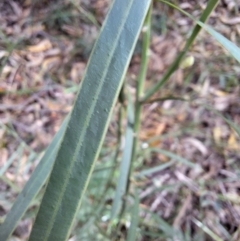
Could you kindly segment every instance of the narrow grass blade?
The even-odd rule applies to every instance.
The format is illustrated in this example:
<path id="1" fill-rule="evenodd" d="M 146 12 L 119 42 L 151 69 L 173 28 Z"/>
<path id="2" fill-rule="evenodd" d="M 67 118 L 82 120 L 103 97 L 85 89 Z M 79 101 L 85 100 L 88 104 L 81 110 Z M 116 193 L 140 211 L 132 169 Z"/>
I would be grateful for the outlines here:
<path id="1" fill-rule="evenodd" d="M 73 0 L 70 0 L 70 1 L 75 8 L 87 19 L 98 28 L 100 28 L 98 21 L 96 19 L 92 13 L 85 10 L 77 3 Z"/>
<path id="2" fill-rule="evenodd" d="M 190 101 L 190 99 L 181 97 L 173 96 L 167 96 L 165 97 L 153 99 L 148 100 L 150 99 L 148 99 L 145 103 L 150 103 L 159 102 L 167 100 L 173 100 L 186 101 Z"/>
<path id="3" fill-rule="evenodd" d="M 212 107 L 205 105 L 205 107 L 209 110 L 213 112 L 225 121 L 238 135 L 240 138 L 240 127 L 235 123 L 221 114 L 221 113 Z"/>
<path id="4" fill-rule="evenodd" d="M 222 239 L 213 232 L 206 226 L 201 222 L 199 220 L 195 219 L 193 219 L 193 222 L 206 233 L 214 240 L 217 241 L 223 241 L 223 239 Z"/>
<path id="5" fill-rule="evenodd" d="M 209 26 L 199 21 L 196 22 L 218 41 L 236 60 L 240 63 L 240 48 L 235 45 L 235 44 L 219 33 Z"/>
<path id="6" fill-rule="evenodd" d="M 166 169 L 170 167 L 177 162 L 174 160 L 172 160 L 168 162 L 157 166 L 149 169 L 144 170 L 137 174 L 136 177 L 147 176 L 147 175 L 151 175 L 157 172 L 159 172 Z"/>
<path id="7" fill-rule="evenodd" d="M 6 177 L 5 176 L 1 176 L 0 179 L 8 185 L 14 192 L 19 193 L 21 191 L 19 187 L 15 184 L 15 182 L 10 180 Z"/>
<path id="8" fill-rule="evenodd" d="M 193 43 L 199 33 L 201 29 L 201 26 L 199 26 L 198 22 L 200 22 L 204 23 L 208 18 L 210 14 L 216 6 L 218 2 L 218 0 L 210 0 L 207 5 L 206 9 L 203 12 L 200 18 L 200 21 L 197 22 L 196 26 L 195 26 L 191 35 L 187 41 L 183 50 L 184 51 L 181 51 L 177 57 L 167 70 L 166 72 L 160 81 L 149 90 L 147 91 L 145 95 L 141 100 L 141 102 L 145 102 L 154 94 L 168 81 L 170 77 L 175 71 L 177 69 L 183 58 Z M 182 12 L 184 11 L 180 9 L 180 8 L 173 4 L 163 0 L 157 0 L 169 5 L 170 6 Z M 192 16 L 189 13 L 188 16 Z"/>
<path id="9" fill-rule="evenodd" d="M 156 152 L 160 153 L 170 158 L 191 168 L 195 168 L 195 169 L 199 170 L 201 169 L 200 165 L 192 163 L 192 162 L 180 156 L 168 151 L 158 148 L 149 148 L 149 151 Z"/>
<path id="10" fill-rule="evenodd" d="M 137 192 L 135 194 L 135 198 L 134 205 L 132 209 L 131 218 L 131 222 L 130 227 L 127 234 L 127 241 L 133 241 L 137 240 L 137 233 L 139 218 L 139 198 Z"/>
<path id="11" fill-rule="evenodd" d="M 133 118 L 134 120 L 133 107 L 131 101 L 132 100 L 129 100 L 128 111 L 127 109 L 128 115 L 128 122 L 126 130 L 125 139 L 125 144 L 123 153 L 121 163 L 118 182 L 114 199 L 111 211 L 111 220 L 113 220 L 119 213 L 121 209 L 123 201 L 123 198 L 126 192 L 128 179 L 129 172 L 131 160 L 133 141 L 133 135 L 134 137 L 133 128 Z"/>
<path id="12" fill-rule="evenodd" d="M 153 211 L 146 210 L 142 210 L 145 212 L 151 215 L 151 219 L 152 218 L 154 222 L 154 226 L 156 226 L 165 234 L 166 238 L 167 239 L 171 238 L 171 240 L 174 240 L 185 241 L 183 233 L 179 230 L 176 229 L 169 224 L 158 215 L 152 212 Z"/>
<path id="13" fill-rule="evenodd" d="M 13 162 L 17 157 L 21 156 L 22 153 L 24 149 L 24 146 L 22 145 L 21 144 L 18 148 L 11 156 L 8 160 L 3 166 L 0 170 L 0 177 L 4 174 L 7 169 L 11 166 Z"/>
<path id="14" fill-rule="evenodd" d="M 25 165 L 23 175 L 27 175 L 29 172 L 29 171 L 32 167 L 32 162 L 35 160 L 39 159 L 38 157 L 41 155 L 34 152 L 31 152 L 28 157 L 28 159 Z"/>
<path id="15" fill-rule="evenodd" d="M 60 140 L 65 130 L 68 118 L 66 118 L 57 134 L 55 136 L 52 142 L 47 149 L 45 153 L 40 162 L 36 168 L 22 191 L 18 196 L 13 206 L 7 215 L 3 223 L 0 227 L 0 240 L 7 240 L 10 236 L 16 227 L 18 223 L 35 197 L 46 182 L 48 178 L 52 168 L 57 152 L 60 142 Z"/>
<path id="16" fill-rule="evenodd" d="M 216 39 L 236 60 L 240 63 L 240 48 L 236 46 L 236 45 L 221 34 L 216 31 L 208 25 L 204 23 L 200 17 L 200 19 L 199 21 L 194 18 L 194 17 L 177 6 L 168 2 L 169 1 L 162 0 L 158 0 L 162 2 L 163 2 L 176 9 L 193 20 L 194 22 L 206 31 Z M 211 0 L 208 4 L 209 6 L 210 2 L 214 2 L 215 1 L 217 4 L 218 0 Z"/>
<path id="17" fill-rule="evenodd" d="M 141 5 L 138 0 L 115 0 L 102 29 L 94 48 L 74 106 L 63 138 L 59 149 L 39 211 L 30 236 L 30 241 L 63 241 L 67 240 L 70 234 L 76 214 L 79 208 L 96 160 L 99 154 L 100 150 L 107 128 L 113 108 L 121 88 L 126 71 L 145 17 L 150 4 L 150 0 L 141 0 Z"/>

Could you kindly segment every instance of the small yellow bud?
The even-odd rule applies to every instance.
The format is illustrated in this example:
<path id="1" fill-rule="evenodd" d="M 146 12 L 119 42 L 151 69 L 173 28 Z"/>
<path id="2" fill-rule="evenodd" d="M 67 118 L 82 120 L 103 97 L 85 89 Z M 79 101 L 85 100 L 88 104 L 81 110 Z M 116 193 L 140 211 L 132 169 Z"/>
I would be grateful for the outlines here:
<path id="1" fill-rule="evenodd" d="M 181 69 L 185 69 L 190 67 L 194 64 L 194 60 L 195 60 L 193 56 L 189 56 L 187 57 L 180 63 L 180 67 Z"/>

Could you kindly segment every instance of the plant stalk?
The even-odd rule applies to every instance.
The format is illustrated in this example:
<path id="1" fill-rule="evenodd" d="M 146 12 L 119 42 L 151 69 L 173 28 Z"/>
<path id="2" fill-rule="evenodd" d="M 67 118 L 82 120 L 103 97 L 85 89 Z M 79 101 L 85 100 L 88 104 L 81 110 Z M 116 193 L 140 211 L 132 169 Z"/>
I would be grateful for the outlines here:
<path id="1" fill-rule="evenodd" d="M 147 14 L 143 28 L 143 37 L 142 54 L 142 58 L 140 67 L 140 71 L 137 80 L 136 100 L 135 104 L 134 125 L 133 129 L 134 131 L 134 136 L 131 161 L 131 166 L 129 174 L 129 178 L 132 171 L 132 169 L 133 163 L 136 158 L 138 139 L 139 126 L 140 127 L 142 105 L 140 101 L 143 93 L 144 86 L 144 82 L 146 78 L 148 64 L 149 56 L 150 35 L 151 33 L 151 19 L 152 5 L 151 5 Z"/>
<path id="2" fill-rule="evenodd" d="M 170 77 L 177 69 L 180 63 L 187 52 L 192 45 L 194 41 L 199 33 L 202 27 L 200 25 L 196 24 L 191 35 L 187 41 L 183 49 L 179 54 L 177 57 L 167 70 L 162 79 L 155 84 L 151 89 L 146 92 L 145 96 L 141 99 L 140 103 L 144 103 L 151 97 L 168 81 Z M 210 0 L 208 3 L 206 8 L 201 16 L 199 20 L 200 22 L 205 23 L 213 10 L 216 6 L 218 2 L 218 0 Z M 157 0 L 169 5 L 173 7 L 176 6 L 164 0 Z"/>

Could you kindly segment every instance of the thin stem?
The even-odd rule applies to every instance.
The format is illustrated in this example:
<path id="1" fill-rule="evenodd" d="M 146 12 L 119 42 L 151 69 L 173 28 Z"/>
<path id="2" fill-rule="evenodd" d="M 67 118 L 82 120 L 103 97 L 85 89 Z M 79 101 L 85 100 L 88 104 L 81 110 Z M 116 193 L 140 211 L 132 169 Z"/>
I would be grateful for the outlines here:
<path id="1" fill-rule="evenodd" d="M 136 154 L 138 139 L 138 133 L 140 125 L 141 107 L 140 99 L 143 92 L 144 82 L 146 78 L 148 64 L 149 54 L 150 37 L 151 31 L 151 12 L 152 6 L 150 6 L 144 25 L 143 30 L 144 31 L 143 35 L 142 56 L 139 75 L 137 79 L 136 104 L 135 102 L 134 126 L 133 128 L 134 132 L 134 136 L 132 153 L 131 162 L 131 166 L 129 174 L 129 178 L 132 168 L 133 162 L 136 158 Z"/>
<path id="2" fill-rule="evenodd" d="M 145 103 L 149 103 L 147 104 L 158 102 L 169 100 L 175 100 L 186 101 L 190 101 L 190 98 L 186 98 L 175 96 L 168 96 L 160 98 L 159 98 L 147 100 Z"/>
<path id="3" fill-rule="evenodd" d="M 76 4 L 76 2 L 72 0 L 70 0 L 70 1 L 75 8 L 84 16 L 99 29 L 100 27 L 100 26 L 97 20 L 96 19 L 93 14 L 87 11 L 78 4 Z"/>
<path id="4" fill-rule="evenodd" d="M 123 92 L 124 94 L 124 84 L 123 86 L 120 93 L 119 97 L 120 107 L 119 105 L 118 120 L 118 124 L 117 141 L 118 145 L 114 156 L 113 163 L 117 163 L 117 160 L 120 152 L 121 146 L 121 141 L 123 133 L 123 128 L 122 130 L 123 124 L 122 126 L 124 113 L 126 110 L 124 109 L 126 109 L 123 103 L 124 103 Z M 104 195 L 106 195 L 106 193 L 111 184 L 114 177 L 114 173 L 116 169 L 117 165 L 113 168 L 109 176 L 109 178 L 106 185 L 105 190 L 103 193 L 103 196 L 100 198 L 104 198 Z M 111 225 L 108 226 L 107 234 L 110 235 L 111 231 Z M 120 101 L 122 100 L 123 102 Z M 120 99 L 121 98 L 123 99 Z"/>
<path id="5" fill-rule="evenodd" d="M 168 69 L 160 81 L 156 84 L 149 90 L 146 92 L 145 96 L 141 99 L 141 103 L 145 102 L 152 96 L 167 82 L 170 77 L 178 67 L 182 59 L 193 43 L 199 33 L 201 29 L 201 25 L 196 24 L 191 35 L 187 41 L 183 50 L 184 51 L 181 51 L 177 57 Z M 211 13 L 214 9 L 216 6 L 218 2 L 218 0 L 210 0 L 206 8 L 203 12 L 201 16 L 199 21 L 204 22 L 202 23 L 206 22 Z M 158 0 L 171 6 L 178 9 L 179 11 L 179 8 L 172 4 L 164 0 Z"/>

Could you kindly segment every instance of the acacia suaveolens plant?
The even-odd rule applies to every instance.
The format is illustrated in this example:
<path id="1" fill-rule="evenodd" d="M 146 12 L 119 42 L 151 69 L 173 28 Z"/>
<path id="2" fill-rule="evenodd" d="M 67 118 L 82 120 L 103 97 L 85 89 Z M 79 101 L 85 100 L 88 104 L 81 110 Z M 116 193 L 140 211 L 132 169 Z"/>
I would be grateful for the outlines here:
<path id="1" fill-rule="evenodd" d="M 137 88 L 135 102 L 130 98 L 127 112 L 128 124 L 125 137 L 129 144 L 124 151 L 122 162 L 123 163 L 112 210 L 112 220 L 121 215 L 123 208 L 123 196 L 127 194 L 130 183 L 129 178 L 131 174 L 132 164 L 136 158 L 138 139 L 137 135 L 140 125 L 141 108 L 167 81 L 173 72 L 178 68 L 179 64 L 202 28 L 206 30 L 222 44 L 240 62 L 240 51 L 235 45 L 204 23 L 217 4 L 218 0 L 210 0 L 200 19 L 195 21 L 196 25 L 184 48 L 159 82 L 149 90 L 144 91 L 144 81 L 146 77 L 151 25 L 151 0 L 115 0 L 111 8 L 94 47 L 72 111 L 66 118 L 60 130 L 54 138 L 34 172 L 0 227 L 0 240 L 7 240 L 14 230 L 17 224 L 41 188 L 47 183 L 45 192 L 29 239 L 35 241 L 52 240 L 63 241 L 67 240 L 71 232 L 74 220 L 91 176 L 95 161 L 98 157 L 114 105 L 116 101 L 123 83 L 125 74 L 145 18 L 143 37 L 141 70 L 137 79 Z M 128 240 L 136 240 L 135 230 L 137 226 L 137 221 L 139 200 L 136 192 L 131 229 L 128 236 Z M 166 1 L 160 1 L 182 11 L 182 12 L 192 18 L 192 16 L 184 12 L 176 6 Z"/>
<path id="2" fill-rule="evenodd" d="M 149 7 L 151 0 L 141 0 L 141 5 L 138 0 L 115 0 L 104 23 L 96 43 L 94 47 L 82 82 L 73 108 L 63 127 L 59 130 L 64 134 L 59 134 L 55 137 L 51 147 L 47 151 L 39 166 L 33 174 L 32 178 L 16 201 L 17 203 L 10 212 L 1 227 L 0 234 L 0 240 L 6 240 L 12 232 L 16 225 L 16 221 L 23 213 L 29 204 L 28 200 L 33 198 L 36 195 L 35 188 L 39 190 L 46 180 L 49 174 L 49 167 L 51 171 L 46 188 L 29 240 L 38 241 L 48 240 L 55 241 L 67 240 L 70 234 L 72 225 L 88 183 L 96 160 L 99 154 L 113 108 L 119 94 L 124 78 L 130 60 L 143 23 Z"/>

